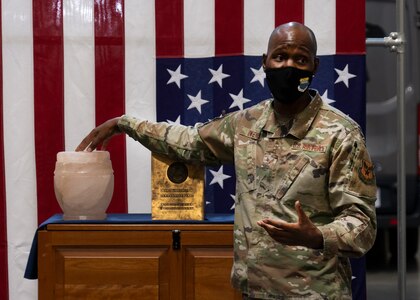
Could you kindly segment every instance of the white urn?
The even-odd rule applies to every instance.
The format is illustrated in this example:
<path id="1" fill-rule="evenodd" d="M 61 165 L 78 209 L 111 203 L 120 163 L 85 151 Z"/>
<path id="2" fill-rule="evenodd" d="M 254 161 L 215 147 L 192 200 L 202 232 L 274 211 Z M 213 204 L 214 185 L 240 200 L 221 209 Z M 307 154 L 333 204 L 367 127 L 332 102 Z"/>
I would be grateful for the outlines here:
<path id="1" fill-rule="evenodd" d="M 114 176 L 111 162 L 109 152 L 105 151 L 99 151 L 87 152 L 58 152 L 54 175 L 54 187 L 57 200 L 63 212 L 63 219 L 68 220 L 99 220 L 107 218 L 106 211 L 110 203 L 113 194 L 114 186 Z"/>

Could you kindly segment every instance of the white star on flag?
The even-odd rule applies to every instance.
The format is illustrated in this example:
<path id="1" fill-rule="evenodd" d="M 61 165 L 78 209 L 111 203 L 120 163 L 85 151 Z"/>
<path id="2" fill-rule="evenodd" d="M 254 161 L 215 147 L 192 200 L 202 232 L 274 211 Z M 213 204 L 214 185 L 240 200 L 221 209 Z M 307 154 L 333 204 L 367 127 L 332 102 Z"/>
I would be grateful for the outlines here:
<path id="1" fill-rule="evenodd" d="M 264 86 L 264 80 L 266 77 L 266 75 L 264 71 L 262 65 L 259 70 L 252 68 L 250 68 L 251 70 L 254 74 L 254 76 L 250 82 L 251 83 L 258 81 L 261 85 L 263 88 Z"/>
<path id="2" fill-rule="evenodd" d="M 231 177 L 232 176 L 226 175 L 223 172 L 223 166 L 221 166 L 217 172 L 212 170 L 209 170 L 213 176 L 214 176 L 209 185 L 211 185 L 216 183 L 220 184 L 219 185 L 223 190 L 223 181 Z"/>
<path id="3" fill-rule="evenodd" d="M 171 125 L 180 125 L 181 123 L 180 114 L 175 121 L 172 121 L 167 119 L 167 122 Z"/>
<path id="4" fill-rule="evenodd" d="M 217 82 L 221 88 L 222 86 L 222 80 L 230 76 L 231 75 L 223 73 L 223 64 L 221 64 L 218 69 L 219 70 L 214 70 L 209 68 L 209 70 L 212 74 L 212 78 L 210 79 L 209 84 L 215 82 Z"/>
<path id="5" fill-rule="evenodd" d="M 168 84 L 173 83 L 175 82 L 180 89 L 181 80 L 187 78 L 188 78 L 188 76 L 181 73 L 181 65 L 179 65 L 177 69 L 175 71 L 168 69 L 167 70 L 171 76 L 167 83 Z"/>
<path id="6" fill-rule="evenodd" d="M 348 63 L 343 70 L 340 70 L 336 68 L 334 68 L 338 75 L 339 75 L 336 81 L 335 80 L 335 84 L 341 82 L 342 82 L 347 86 L 345 87 L 349 87 L 349 79 L 356 77 L 356 75 L 349 73 L 348 68 Z"/>
<path id="7" fill-rule="evenodd" d="M 191 103 L 187 109 L 189 110 L 195 108 L 197 109 L 200 114 L 201 114 L 201 106 L 210 101 L 201 98 L 201 89 L 196 96 L 187 95 L 191 101 Z"/>
<path id="8" fill-rule="evenodd" d="M 230 210 L 234 210 L 235 208 L 235 202 L 236 198 L 235 195 L 230 194 L 230 195 L 234 202 L 231 208 L 230 209 Z"/>
<path id="9" fill-rule="evenodd" d="M 328 104 L 332 104 L 333 103 L 337 101 L 329 98 L 328 97 L 328 90 L 324 90 L 326 91 L 321 95 L 322 100 Z"/>
<path id="10" fill-rule="evenodd" d="M 229 108 L 232 108 L 236 106 L 241 110 L 243 110 L 243 104 L 251 101 L 250 99 L 244 98 L 243 94 L 243 90 L 242 88 L 238 95 L 236 95 L 229 93 L 229 94 L 233 100 L 233 101 Z"/>

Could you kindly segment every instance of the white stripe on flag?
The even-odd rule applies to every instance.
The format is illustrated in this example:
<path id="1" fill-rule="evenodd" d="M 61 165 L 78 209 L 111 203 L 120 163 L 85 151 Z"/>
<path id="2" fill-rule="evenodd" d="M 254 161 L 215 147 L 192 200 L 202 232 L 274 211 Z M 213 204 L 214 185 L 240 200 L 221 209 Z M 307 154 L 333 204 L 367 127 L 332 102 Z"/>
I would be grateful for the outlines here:
<path id="1" fill-rule="evenodd" d="M 305 25 L 312 29 L 315 34 L 317 39 L 318 49 L 317 55 L 332 55 L 336 53 L 336 6 L 336 0 L 305 0 L 305 5 L 304 9 L 305 13 L 304 21 Z"/>
<path id="2" fill-rule="evenodd" d="M 95 60 L 94 55 L 94 31 L 93 0 L 68 0 L 63 2 L 63 23 L 64 45 L 64 103 L 65 125 L 65 147 L 67 151 L 73 151 L 83 137 L 95 126 L 95 85 L 94 80 L 95 68 L 94 64 Z"/>
<path id="3" fill-rule="evenodd" d="M 143 119 L 152 120 L 156 120 L 156 80 L 155 41 L 155 10 L 154 1 L 146 0 L 125 0 L 125 93 L 126 105 L 125 110 L 127 114 Z M 150 151 L 143 147 L 137 142 L 130 138 L 126 138 L 127 152 L 127 174 L 128 208 L 128 213 L 151 213 L 151 168 Z"/>
<path id="4" fill-rule="evenodd" d="M 207 57 L 214 56 L 215 52 L 215 7 L 214 0 L 203 0 L 199 1 L 191 0 L 184 0 L 184 56 L 189 58 L 198 57 Z"/>
<path id="5" fill-rule="evenodd" d="M 275 25 L 275 4 L 274 0 L 262 0 L 258 1 L 252 0 L 244 0 L 244 55 L 261 55 L 266 52 L 268 39 Z"/>
<path id="6" fill-rule="evenodd" d="M 34 130 L 33 54 L 32 9 L 31 1 L 21 0 L 2 0 L 3 60 L 3 97 L 4 143 L 7 219 L 9 287 L 9 299 L 32 299 L 37 290 L 37 282 L 23 279 L 23 275 L 34 233 L 37 227 L 37 209 L 35 163 Z"/>

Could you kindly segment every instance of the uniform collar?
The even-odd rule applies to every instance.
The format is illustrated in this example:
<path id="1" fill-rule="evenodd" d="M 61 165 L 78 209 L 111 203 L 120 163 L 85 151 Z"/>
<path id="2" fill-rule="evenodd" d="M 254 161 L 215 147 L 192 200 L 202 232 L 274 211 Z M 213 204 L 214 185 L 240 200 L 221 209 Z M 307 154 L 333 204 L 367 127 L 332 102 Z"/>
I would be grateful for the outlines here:
<path id="1" fill-rule="evenodd" d="M 299 139 L 303 139 L 308 131 L 319 110 L 322 105 L 322 100 L 318 93 L 314 90 L 311 90 L 310 93 L 313 98 L 306 108 L 295 116 L 292 121 L 285 124 L 279 124 L 276 118 L 275 113 L 273 107 L 273 100 L 272 100 L 268 110 L 269 111 L 261 117 L 265 117 L 265 121 L 262 120 L 264 124 L 261 129 L 269 133 L 270 137 L 274 138 L 278 138 L 289 134 Z"/>

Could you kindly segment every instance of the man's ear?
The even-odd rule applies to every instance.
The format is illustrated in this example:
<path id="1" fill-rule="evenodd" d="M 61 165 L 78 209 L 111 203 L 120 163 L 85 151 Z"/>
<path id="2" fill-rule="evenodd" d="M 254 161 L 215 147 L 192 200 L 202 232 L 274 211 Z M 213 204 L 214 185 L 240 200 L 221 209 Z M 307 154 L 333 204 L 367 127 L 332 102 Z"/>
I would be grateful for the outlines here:
<path id="1" fill-rule="evenodd" d="M 268 55 L 264 54 L 262 56 L 262 62 L 263 70 L 267 69 L 266 68 L 266 62 L 267 56 Z"/>
<path id="2" fill-rule="evenodd" d="M 318 57 L 315 57 L 314 60 L 314 69 L 313 73 L 315 74 L 316 73 L 320 62 Z"/>

